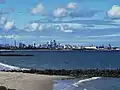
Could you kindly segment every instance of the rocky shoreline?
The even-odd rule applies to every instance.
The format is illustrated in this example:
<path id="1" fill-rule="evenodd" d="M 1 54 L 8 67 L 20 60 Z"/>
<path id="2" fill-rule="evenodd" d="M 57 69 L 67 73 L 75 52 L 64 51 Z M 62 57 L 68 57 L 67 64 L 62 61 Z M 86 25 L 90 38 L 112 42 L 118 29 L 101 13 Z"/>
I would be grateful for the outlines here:
<path id="1" fill-rule="evenodd" d="M 77 69 L 69 70 L 61 69 L 59 70 L 53 69 L 39 70 L 35 69 L 31 69 L 29 70 L 3 70 L 1 71 L 8 72 L 21 72 L 26 73 L 37 74 L 52 75 L 68 76 L 75 77 L 75 78 L 84 77 L 88 78 L 91 77 L 109 77 L 116 78 L 120 78 L 120 69 Z"/>

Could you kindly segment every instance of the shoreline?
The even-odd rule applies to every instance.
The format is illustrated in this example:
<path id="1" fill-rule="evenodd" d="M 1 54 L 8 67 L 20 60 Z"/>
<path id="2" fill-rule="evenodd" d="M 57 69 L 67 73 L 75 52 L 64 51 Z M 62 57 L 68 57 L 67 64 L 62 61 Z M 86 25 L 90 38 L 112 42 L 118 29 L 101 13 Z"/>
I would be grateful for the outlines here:
<path id="1" fill-rule="evenodd" d="M 50 75 L 63 76 L 67 76 L 77 78 L 86 77 L 84 78 L 99 77 L 109 77 L 116 78 L 120 78 L 120 69 L 72 69 L 74 70 L 70 69 L 72 70 L 60 69 L 61 70 L 57 69 L 59 70 L 55 69 L 47 69 L 43 70 L 31 69 L 16 69 L 14 70 L 2 70 L 0 71 L 9 72 L 16 72 L 27 73 L 31 74 L 46 75 Z"/>
<path id="2" fill-rule="evenodd" d="M 53 80 L 60 80 L 69 78 L 71 77 L 63 76 L 55 76 L 54 74 L 54 76 L 37 74 L 24 73 L 20 72 L 4 72 L 0 71 L 0 86 L 3 86 L 10 89 L 21 90 L 53 90 Z"/>
<path id="3" fill-rule="evenodd" d="M 53 74 L 52 70 L 38 70 L 32 69 L 30 70 L 4 70 L 0 71 L 0 86 L 5 86 L 7 88 L 15 90 L 53 90 L 53 87 L 55 83 L 54 82 L 56 79 L 57 81 L 60 80 L 74 79 L 78 79 L 80 80 L 72 84 L 73 86 L 78 87 L 79 84 L 82 83 L 89 81 L 96 80 L 102 78 L 120 78 L 120 77 L 114 76 L 110 75 L 112 76 L 95 75 L 96 73 L 100 73 L 100 70 L 96 69 L 97 70 L 90 69 L 92 70 L 83 70 L 83 73 L 85 73 L 80 75 L 77 74 L 79 71 L 79 74 L 80 74 L 80 68 L 79 70 L 64 70 L 65 69 L 59 70 L 53 70 L 54 72 Z M 106 73 L 106 75 L 111 73 L 112 74 L 117 73 L 113 71 L 115 70 L 103 70 L 104 74 Z M 120 69 L 117 69 L 118 76 L 120 76 Z M 95 74 L 93 75 L 91 74 L 90 76 L 90 73 L 93 73 L 93 70 Z M 63 74 L 62 70 L 63 71 L 65 72 Z M 71 72 L 71 76 L 70 73 L 67 72 Z M 56 74 L 54 73 L 57 72 Z M 75 76 L 77 75 L 78 75 L 79 76 Z M 65 74 L 66 73 L 68 74 Z"/>
<path id="4" fill-rule="evenodd" d="M 87 51 L 85 52 L 89 51 L 93 52 L 91 51 L 98 51 L 103 52 L 108 51 L 106 52 L 116 51 L 120 51 L 120 50 L 116 50 L 112 49 L 109 50 L 105 49 L 99 49 L 101 50 L 97 49 L 61 49 L 63 50 L 55 49 L 0 49 L 0 52 L 9 52 L 22 51 L 64 51 L 62 52 L 69 51 Z"/>

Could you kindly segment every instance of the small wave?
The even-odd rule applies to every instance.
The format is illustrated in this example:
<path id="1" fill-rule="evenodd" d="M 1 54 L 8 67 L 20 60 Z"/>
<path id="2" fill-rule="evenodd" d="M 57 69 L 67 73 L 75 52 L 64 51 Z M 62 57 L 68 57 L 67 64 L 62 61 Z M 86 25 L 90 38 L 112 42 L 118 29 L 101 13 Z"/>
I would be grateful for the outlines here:
<path id="1" fill-rule="evenodd" d="M 73 86 L 78 87 L 79 87 L 80 84 L 86 82 L 96 80 L 102 78 L 100 77 L 93 77 L 91 78 L 80 80 L 77 82 L 73 83 Z"/>
<path id="2" fill-rule="evenodd" d="M 91 81 L 100 79 L 102 77 L 91 77 L 93 78 L 89 78 L 77 81 L 77 82 L 70 84 L 67 85 L 63 88 L 60 90 L 77 90 L 74 88 L 79 88 L 79 84 L 80 85 L 83 83 Z M 83 90 L 87 90 L 85 87 Z"/>
<path id="3" fill-rule="evenodd" d="M 29 70 L 27 69 L 18 67 L 10 65 L 4 63 L 0 63 L 0 70 Z"/>

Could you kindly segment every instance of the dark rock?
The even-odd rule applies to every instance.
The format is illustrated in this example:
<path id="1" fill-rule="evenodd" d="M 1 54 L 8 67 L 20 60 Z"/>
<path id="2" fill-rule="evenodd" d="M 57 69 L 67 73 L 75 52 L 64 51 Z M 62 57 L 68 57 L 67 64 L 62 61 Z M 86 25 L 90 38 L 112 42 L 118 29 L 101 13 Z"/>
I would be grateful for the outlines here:
<path id="1" fill-rule="evenodd" d="M 6 90 L 8 89 L 4 86 L 0 86 L 0 90 Z"/>

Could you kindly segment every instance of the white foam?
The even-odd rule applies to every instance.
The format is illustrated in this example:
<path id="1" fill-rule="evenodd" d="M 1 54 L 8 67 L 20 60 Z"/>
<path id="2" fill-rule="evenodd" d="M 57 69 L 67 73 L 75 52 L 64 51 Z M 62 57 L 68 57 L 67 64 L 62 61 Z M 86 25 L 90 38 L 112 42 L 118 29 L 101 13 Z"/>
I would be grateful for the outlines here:
<path id="1" fill-rule="evenodd" d="M 21 69 L 18 67 L 12 66 L 7 64 L 1 63 L 0 62 L 0 67 L 8 68 L 9 69 L 13 69 L 11 70 L 16 69 Z"/>
<path id="2" fill-rule="evenodd" d="M 28 69 L 22 68 L 10 65 L 2 63 L 0 63 L 0 69 L 3 70 L 30 70 Z"/>
<path id="3" fill-rule="evenodd" d="M 79 87 L 80 84 L 86 82 L 99 79 L 102 77 L 93 77 L 91 78 L 80 80 L 77 82 L 73 83 L 73 86 L 78 87 Z"/>

